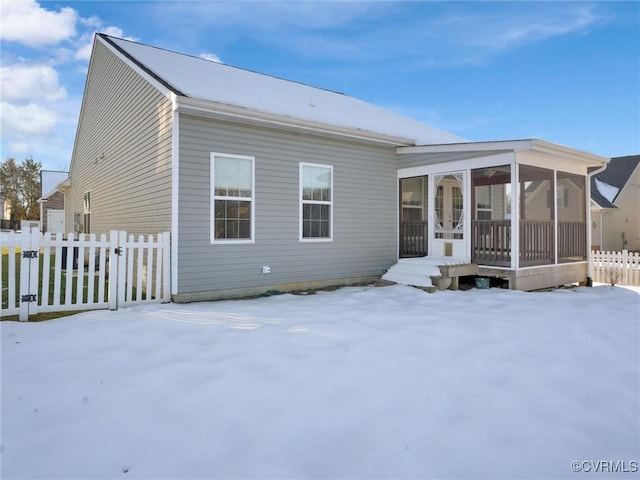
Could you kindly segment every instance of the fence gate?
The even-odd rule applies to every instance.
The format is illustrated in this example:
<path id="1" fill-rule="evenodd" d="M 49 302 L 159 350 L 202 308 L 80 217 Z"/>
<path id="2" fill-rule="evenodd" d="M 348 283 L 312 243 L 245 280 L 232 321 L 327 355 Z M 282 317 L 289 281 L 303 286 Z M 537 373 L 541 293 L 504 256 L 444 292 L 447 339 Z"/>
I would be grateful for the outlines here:
<path id="1" fill-rule="evenodd" d="M 62 234 L 41 233 L 37 227 L 23 230 L 19 235 L 13 232 L 2 234 L 2 254 L 0 258 L 0 286 L 2 293 L 2 316 L 19 315 L 20 321 L 27 321 L 29 316 L 41 312 L 67 311 L 97 309 L 115 309 L 134 304 L 170 301 L 170 233 L 166 232 L 155 235 L 133 237 L 122 231 L 111 231 L 109 236 L 105 235 L 68 234 L 64 239 Z"/>

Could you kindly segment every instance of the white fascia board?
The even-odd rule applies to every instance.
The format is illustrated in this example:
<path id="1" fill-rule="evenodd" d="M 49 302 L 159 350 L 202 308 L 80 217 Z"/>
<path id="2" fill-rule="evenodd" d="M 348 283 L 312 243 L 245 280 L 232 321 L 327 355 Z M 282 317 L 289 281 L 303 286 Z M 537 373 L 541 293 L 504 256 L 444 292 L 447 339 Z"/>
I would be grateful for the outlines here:
<path id="1" fill-rule="evenodd" d="M 284 116 L 223 103 L 181 96 L 177 98 L 177 111 L 181 113 L 259 126 L 282 129 L 292 131 L 359 140 L 392 146 L 413 145 L 413 140 L 406 138 L 385 135 L 365 130 L 353 129 Z"/>
<path id="2" fill-rule="evenodd" d="M 600 212 L 615 211 L 619 209 L 615 205 L 612 209 L 612 207 L 604 207 L 602 206 L 592 198 L 590 200 L 590 210 L 598 212 Z"/>
<path id="3" fill-rule="evenodd" d="M 552 155 L 556 157 L 562 157 L 573 162 L 580 163 L 588 167 L 595 166 L 601 166 L 609 163 L 610 158 L 604 157 L 581 150 L 554 143 L 539 139 L 536 139 L 531 141 L 533 142 L 533 150 L 540 153 Z"/>
<path id="4" fill-rule="evenodd" d="M 509 152 L 527 152 L 529 151 L 548 156 L 560 157 L 567 160 L 587 166 L 600 166 L 609 162 L 609 158 L 596 155 L 591 153 L 539 139 L 524 139 L 522 140 L 508 140 L 458 143 L 446 144 L 400 147 L 396 149 L 397 154 L 431 153 L 480 152 L 490 150 Z"/>
<path id="5" fill-rule="evenodd" d="M 607 159 L 603 157 L 588 158 L 579 154 L 574 154 L 561 150 L 555 151 L 547 150 L 533 149 L 531 150 L 516 153 L 516 163 L 538 167 L 553 170 L 558 170 L 581 175 L 586 175 L 589 167 L 600 167 L 606 164 Z"/>
<path id="6" fill-rule="evenodd" d="M 148 73 L 111 44 L 99 36 L 95 36 L 98 41 L 131 68 L 139 75 L 147 81 L 163 95 L 171 100 L 173 92 L 168 88 Z"/>
<path id="7" fill-rule="evenodd" d="M 532 144 L 533 140 L 510 140 L 506 141 L 470 142 L 430 145 L 426 145 L 402 147 L 397 147 L 397 154 L 428 153 L 445 153 L 468 152 L 499 151 L 509 152 L 510 151 L 522 151 L 532 148 Z"/>
<path id="8" fill-rule="evenodd" d="M 486 156 L 480 154 L 478 157 L 460 160 L 449 161 L 445 160 L 441 162 L 422 166 L 417 166 L 401 168 L 397 170 L 397 174 L 398 178 L 403 178 L 444 173 L 455 171 L 470 170 L 481 168 L 486 168 L 504 165 L 512 165 L 514 162 L 514 156 L 513 152 L 505 152 Z"/>

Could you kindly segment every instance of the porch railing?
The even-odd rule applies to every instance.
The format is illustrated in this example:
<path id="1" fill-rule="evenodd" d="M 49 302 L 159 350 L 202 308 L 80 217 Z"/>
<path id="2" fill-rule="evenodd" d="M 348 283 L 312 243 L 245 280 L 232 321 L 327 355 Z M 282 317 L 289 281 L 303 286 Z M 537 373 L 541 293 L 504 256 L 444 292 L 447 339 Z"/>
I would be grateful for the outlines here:
<path id="1" fill-rule="evenodd" d="M 558 262 L 564 262 L 586 260 L 587 251 L 586 240 L 586 223 L 578 221 L 576 222 L 558 222 Z"/>
<path id="2" fill-rule="evenodd" d="M 511 262 L 511 220 L 474 220 L 471 222 L 472 228 L 472 262 L 480 264 L 500 266 L 509 266 Z"/>
<path id="3" fill-rule="evenodd" d="M 511 220 L 471 220 L 471 254 L 473 263 L 498 266 L 511 266 Z M 522 267 L 555 263 L 554 221 L 528 220 L 520 220 L 520 260 L 518 264 Z M 557 232 L 558 238 L 558 262 L 580 261 L 586 259 L 586 222 L 558 222 Z M 427 256 L 427 222 L 400 222 L 400 257 Z"/>
<path id="4" fill-rule="evenodd" d="M 400 247 L 399 257 L 419 257 L 427 255 L 427 221 L 414 221 L 406 222 L 400 222 Z"/>
<path id="5" fill-rule="evenodd" d="M 519 264 L 521 267 L 528 266 L 550 264 L 554 263 L 555 259 L 554 250 L 554 226 L 555 222 L 552 220 L 520 220 L 520 259 Z"/>

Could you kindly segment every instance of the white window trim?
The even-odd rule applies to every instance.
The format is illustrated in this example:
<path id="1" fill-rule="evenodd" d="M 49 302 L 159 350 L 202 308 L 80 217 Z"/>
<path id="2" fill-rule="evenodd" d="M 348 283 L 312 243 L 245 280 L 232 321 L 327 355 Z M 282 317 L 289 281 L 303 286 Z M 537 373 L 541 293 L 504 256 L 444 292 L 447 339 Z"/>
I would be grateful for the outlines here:
<path id="1" fill-rule="evenodd" d="M 306 243 L 329 242 L 333 242 L 334 222 L 334 214 L 333 210 L 334 194 L 334 178 L 333 165 L 311 163 L 305 162 L 300 162 L 299 167 L 299 241 Z M 330 184 L 331 200 L 329 201 L 323 201 L 303 200 L 303 173 L 304 167 L 313 167 L 326 168 L 330 170 L 331 180 Z M 330 237 L 316 238 L 307 238 L 303 237 L 303 207 L 304 203 L 314 204 L 329 205 L 330 209 L 329 229 Z"/>
<path id="2" fill-rule="evenodd" d="M 255 243 L 255 201 L 256 197 L 255 186 L 255 157 L 249 156 L 216 152 L 211 152 L 210 157 L 210 221 L 209 225 L 210 235 L 210 244 L 251 244 Z M 215 199 L 226 200 L 232 199 L 250 201 L 251 203 L 251 230 L 249 239 L 215 239 Z M 251 161 L 252 169 L 251 189 L 252 197 L 237 197 L 215 196 L 215 170 L 214 165 L 216 157 L 235 158 Z"/>

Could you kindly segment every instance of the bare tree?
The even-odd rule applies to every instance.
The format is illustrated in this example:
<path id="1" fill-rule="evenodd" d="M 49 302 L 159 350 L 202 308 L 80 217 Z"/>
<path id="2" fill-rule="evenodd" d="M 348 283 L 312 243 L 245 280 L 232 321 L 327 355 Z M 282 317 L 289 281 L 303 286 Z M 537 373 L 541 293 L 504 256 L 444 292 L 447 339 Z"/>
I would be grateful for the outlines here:
<path id="1" fill-rule="evenodd" d="M 42 168 L 41 162 L 35 162 L 32 158 L 26 159 L 20 164 L 16 163 L 15 159 L 10 157 L 5 161 L 0 164 L 0 198 L 9 202 L 11 209 L 11 220 L 39 220 L 40 211 L 37 201 L 40 196 L 40 172 Z"/>

